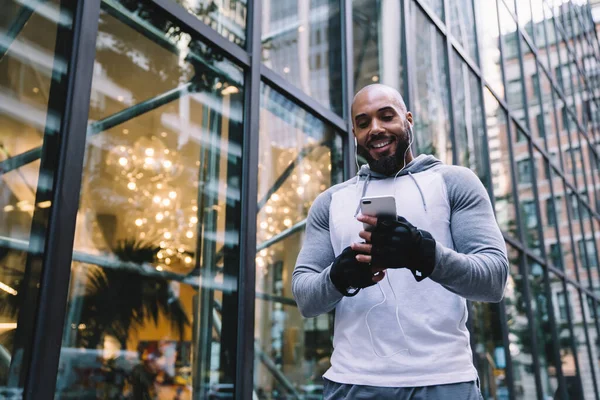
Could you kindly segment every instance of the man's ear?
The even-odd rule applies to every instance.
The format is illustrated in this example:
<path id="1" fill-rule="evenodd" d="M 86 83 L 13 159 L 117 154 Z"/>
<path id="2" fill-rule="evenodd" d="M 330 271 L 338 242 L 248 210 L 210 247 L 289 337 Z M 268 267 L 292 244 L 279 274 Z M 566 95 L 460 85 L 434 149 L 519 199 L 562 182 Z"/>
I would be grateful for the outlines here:
<path id="1" fill-rule="evenodd" d="M 411 112 L 409 110 L 406 114 L 406 118 L 411 125 L 415 124 L 414 123 L 413 120 L 413 116 Z"/>

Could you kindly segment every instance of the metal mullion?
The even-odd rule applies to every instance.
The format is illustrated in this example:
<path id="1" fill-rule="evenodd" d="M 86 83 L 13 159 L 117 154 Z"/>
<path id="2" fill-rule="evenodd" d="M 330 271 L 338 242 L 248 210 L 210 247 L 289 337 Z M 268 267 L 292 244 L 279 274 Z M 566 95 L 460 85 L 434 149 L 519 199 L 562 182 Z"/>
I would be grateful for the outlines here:
<path id="1" fill-rule="evenodd" d="M 216 31 L 207 25 L 198 18 L 189 12 L 182 6 L 171 0 L 151 0 L 155 5 L 176 19 L 177 19 L 179 24 L 199 35 L 205 43 L 224 52 L 226 56 L 241 65 L 247 67 L 251 65 L 250 54 L 240 47 L 225 38 Z M 248 17 L 247 26 L 250 22 Z M 249 2 L 251 7 L 253 2 Z M 247 33 L 247 43 L 249 42 Z M 251 14 L 248 11 L 248 16 Z"/>
<path id="2" fill-rule="evenodd" d="M 313 114 L 320 119 L 330 125 L 332 125 L 338 130 L 342 132 L 346 132 L 348 128 L 347 123 L 344 119 L 329 109 L 325 107 L 315 99 L 311 97 L 298 88 L 274 71 L 261 63 L 260 68 L 260 72 L 262 79 L 279 92 L 299 105 L 306 110 Z"/>
<path id="3" fill-rule="evenodd" d="M 354 141 L 354 135 L 352 129 L 352 124 L 351 105 L 353 100 L 354 90 L 354 84 L 353 79 L 354 75 L 353 42 L 352 0 L 339 0 L 341 8 L 342 52 L 343 78 L 343 118 L 345 122 L 345 129 L 341 131 L 346 133 L 342 135 L 343 142 L 344 158 L 344 172 L 343 176 L 344 180 L 348 180 L 357 173 L 356 149 L 353 145 Z"/>
<path id="4" fill-rule="evenodd" d="M 457 142 L 456 138 L 458 134 L 457 125 L 457 121 L 454 114 L 454 97 L 453 95 L 456 89 L 453 83 L 453 71 L 452 58 L 453 52 L 448 30 L 444 38 L 446 46 L 446 72 L 448 81 L 449 95 L 450 138 L 452 145 L 452 162 L 454 165 L 458 165 L 458 155 Z M 446 25 L 448 25 L 449 17 L 447 10 L 449 10 L 449 0 L 443 0 L 445 13 L 444 13 Z"/>
<path id="5" fill-rule="evenodd" d="M 62 0 L 61 9 L 75 9 L 73 23 L 72 30 L 72 46 L 69 50 L 69 67 L 65 83 L 66 97 L 63 107 L 63 118 L 60 129 L 59 152 L 55 156 L 56 167 L 51 194 L 52 202 L 46 229 L 46 238 L 42 260 L 42 278 L 40 284 L 36 324 L 33 336 L 32 356 L 25 387 L 25 399 L 53 399 L 56 383 L 70 278 L 75 229 L 79 200 L 86 140 L 90 96 L 100 10 L 100 0 L 77 1 L 73 0 Z M 57 41 L 56 46 L 64 49 L 67 44 Z"/>
<path id="6" fill-rule="evenodd" d="M 240 271 L 238 277 L 238 325 L 236 353 L 236 359 L 235 398 L 244 399 L 249 399 L 253 398 L 254 380 L 255 342 L 254 333 L 255 325 L 256 267 L 255 263 L 257 243 L 257 197 L 259 153 L 259 133 L 261 82 L 261 69 L 262 1 L 257 0 L 248 3 L 246 34 L 247 38 L 246 43 L 249 56 L 249 67 L 245 71 L 244 112 L 243 147 L 245 156 L 242 160 L 241 216 L 247 216 L 241 220 L 240 235 Z M 162 2 L 170 0 L 159 0 Z"/>

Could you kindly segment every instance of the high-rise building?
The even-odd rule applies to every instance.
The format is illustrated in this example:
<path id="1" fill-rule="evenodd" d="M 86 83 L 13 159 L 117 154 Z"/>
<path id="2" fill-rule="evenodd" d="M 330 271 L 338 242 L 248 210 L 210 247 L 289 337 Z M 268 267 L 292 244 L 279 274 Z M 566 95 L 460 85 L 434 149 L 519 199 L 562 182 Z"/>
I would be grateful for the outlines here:
<path id="1" fill-rule="evenodd" d="M 353 93 L 368 84 L 382 83 L 400 90 L 415 118 L 413 152 L 433 154 L 445 163 L 470 167 L 486 186 L 509 251 L 510 276 L 502 303 L 468 303 L 471 344 L 484 399 L 599 399 L 600 389 L 600 2 L 545 0 L 84 0 L 0 0 L 0 398 L 56 399 L 137 398 L 176 399 L 321 399 L 324 374 L 332 351 L 333 314 L 302 319 L 291 294 L 291 276 L 302 241 L 308 211 L 317 194 L 357 172 L 349 111 Z"/>

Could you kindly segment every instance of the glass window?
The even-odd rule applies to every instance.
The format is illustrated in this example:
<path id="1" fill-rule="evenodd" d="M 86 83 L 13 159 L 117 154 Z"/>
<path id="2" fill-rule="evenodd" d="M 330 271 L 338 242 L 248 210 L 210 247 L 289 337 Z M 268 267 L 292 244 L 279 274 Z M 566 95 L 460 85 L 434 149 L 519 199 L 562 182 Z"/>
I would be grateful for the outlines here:
<path id="1" fill-rule="evenodd" d="M 482 118 L 482 112 L 481 87 L 479 79 L 471 71 L 454 50 L 452 55 L 453 74 L 452 79 L 454 91 L 453 102 L 457 130 L 455 135 L 456 147 L 458 151 L 458 164 L 469 168 L 474 171 L 483 182 L 487 184 L 488 171 L 485 159 L 484 138 L 484 130 Z"/>
<path id="2" fill-rule="evenodd" d="M 517 160 L 518 180 L 519 184 L 528 184 L 532 183 L 532 167 L 531 160 L 529 158 L 518 161 Z"/>
<path id="3" fill-rule="evenodd" d="M 562 204 L 559 198 L 555 200 L 554 198 L 547 198 L 546 201 L 546 207 L 547 221 L 548 225 L 553 226 L 557 225 L 557 221 L 560 221 L 561 217 L 561 208 Z"/>
<path id="4" fill-rule="evenodd" d="M 194 15 L 207 25 L 214 29 L 220 34 L 232 42 L 243 47 L 245 44 L 246 36 L 247 0 L 221 0 L 216 2 L 209 0 L 173 0 L 187 9 L 190 13 Z M 131 11 L 135 11 L 139 2 L 131 1 L 121 3 Z"/>
<path id="5" fill-rule="evenodd" d="M 488 6 L 485 2 L 475 1 L 475 7 L 477 7 L 477 14 L 480 19 L 477 23 L 477 27 L 479 31 L 478 39 L 479 41 L 480 61 L 485 80 L 500 97 L 504 98 L 504 87 L 502 79 L 502 75 L 500 55 L 500 34 L 498 22 L 498 14 L 495 4 Z"/>
<path id="6" fill-rule="evenodd" d="M 73 20 L 73 8 L 57 0 L 51 0 L 38 7 L 18 0 L 2 1 L 0 16 L 0 355 L 0 398 L 21 398 L 31 352 L 39 287 L 42 273 L 41 256 L 46 241 L 45 232 L 52 207 L 53 183 L 59 139 L 69 66 L 69 43 L 57 44 L 57 38 L 61 31 L 63 39 L 69 35 Z M 43 151 L 45 161 L 41 161 Z"/>
<path id="7" fill-rule="evenodd" d="M 329 366 L 329 358 L 332 351 L 333 315 L 323 315 L 306 321 L 299 313 L 291 291 L 291 279 L 297 256 L 303 241 L 304 224 L 310 207 L 316 196 L 332 185 L 343 181 L 342 139 L 332 128 L 299 107 L 267 85 L 261 87 L 261 118 L 259 144 L 258 204 L 257 225 L 256 290 L 257 297 L 255 323 L 256 358 L 254 376 L 256 391 L 269 398 L 274 398 L 296 387 L 307 398 L 322 392 L 323 381 L 321 376 Z"/>
<path id="8" fill-rule="evenodd" d="M 537 114 L 535 118 L 536 118 L 536 124 L 535 126 L 538 134 L 541 138 L 545 137 L 544 114 Z"/>
<path id="9" fill-rule="evenodd" d="M 555 267 L 559 269 L 563 269 L 562 257 L 561 254 L 560 249 L 560 245 L 557 243 L 553 243 L 555 244 L 550 244 L 549 250 L 549 254 L 550 260 Z"/>
<path id="10" fill-rule="evenodd" d="M 492 177 L 492 181 L 496 219 L 502 231 L 507 233 L 516 238 L 519 236 L 518 231 L 518 226 L 516 219 L 515 203 L 512 182 L 510 152 L 509 148 L 510 144 L 506 113 L 497 100 L 488 89 L 484 89 L 484 95 L 486 116 L 490 169 Z"/>
<path id="11" fill-rule="evenodd" d="M 578 249 L 581 263 L 583 268 L 589 269 L 590 268 L 597 268 L 598 264 L 595 253 L 594 243 L 593 239 L 581 239 L 577 241 L 578 245 Z"/>
<path id="12" fill-rule="evenodd" d="M 565 321 L 568 319 L 567 314 L 568 314 L 567 309 L 567 305 L 566 296 L 564 291 L 561 291 L 556 293 L 557 300 L 558 306 L 558 316 L 560 321 Z"/>
<path id="13" fill-rule="evenodd" d="M 434 13 L 442 20 L 444 19 L 444 1 L 442 0 L 424 0 L 424 3 L 428 6 L 433 9 Z"/>
<path id="14" fill-rule="evenodd" d="M 472 0 L 456 0 L 448 3 L 450 7 L 450 29 L 453 36 L 458 39 L 459 43 L 464 47 L 468 55 L 477 63 L 477 43 L 475 31 L 475 20 Z"/>
<path id="15" fill-rule="evenodd" d="M 413 74 L 409 79 L 415 84 L 416 94 L 413 103 L 414 127 L 416 142 L 416 153 L 432 154 L 447 164 L 452 164 L 452 144 L 450 138 L 450 129 L 449 108 L 450 101 L 448 87 L 446 41 L 436 28 L 416 5 L 411 2 L 409 4 L 411 26 L 420 27 L 412 32 L 413 36 L 412 41 L 419 50 L 411 59 L 415 66 L 411 70 Z"/>
<path id="16" fill-rule="evenodd" d="M 401 0 L 378 2 L 374 3 L 369 0 L 353 0 L 352 5 L 353 18 L 354 62 L 354 87 L 356 92 L 368 84 L 381 83 L 395 88 L 403 94 L 403 81 L 404 67 L 406 60 L 402 60 L 403 32 L 400 15 L 401 11 Z M 376 29 L 373 24 L 379 25 Z"/>
<path id="17" fill-rule="evenodd" d="M 241 196 L 243 105 L 243 70 L 214 52 L 148 2 L 121 18 L 105 12 L 101 13 L 92 86 L 86 153 L 75 237 L 70 289 L 56 390 L 56 398 L 95 398 L 99 396 L 171 399 L 177 396 L 190 398 L 194 393 L 233 390 L 235 382 L 235 355 L 238 320 L 237 314 Z"/>
<path id="18" fill-rule="evenodd" d="M 572 297 L 563 281 L 550 271 L 550 285 L 555 301 L 553 301 L 555 309 L 556 322 L 557 326 L 562 370 L 566 385 L 566 390 L 570 399 L 584 399 L 582 391 L 578 365 L 581 365 L 582 359 L 581 355 L 577 350 L 577 345 L 578 339 L 573 338 L 574 333 L 569 326 L 569 317 L 574 318 L 573 312 Z M 578 363 L 575 362 L 575 355 L 577 355 Z"/>
<path id="19" fill-rule="evenodd" d="M 267 1 L 262 5 L 262 60 L 266 66 L 272 69 L 307 94 L 335 112 L 341 115 L 343 98 L 342 83 L 342 53 L 340 4 L 339 0 L 313 0 L 307 1 L 285 0 Z M 317 56 L 320 60 L 317 65 Z"/>
<path id="20" fill-rule="evenodd" d="M 477 367 L 481 393 L 485 399 L 497 399 L 508 398 L 509 394 L 508 389 L 508 382 L 506 377 L 507 359 L 506 353 L 508 349 L 504 346 L 503 335 L 504 330 L 501 323 L 501 314 L 503 311 L 499 304 L 478 302 L 473 302 L 472 307 L 469 312 L 472 323 L 471 334 L 476 344 L 473 348 L 476 368 Z"/>
<path id="21" fill-rule="evenodd" d="M 509 343 L 509 352 L 512 362 L 515 396 L 516 399 L 531 399 L 536 397 L 535 370 L 533 366 L 533 352 L 531 328 L 533 321 L 529 321 L 528 310 L 530 306 L 525 297 L 525 287 L 527 280 L 523 278 L 521 271 L 523 267 L 523 256 L 516 249 L 509 245 L 507 246 L 510 271 L 504 296 L 505 309 Z"/>
<path id="22" fill-rule="evenodd" d="M 527 228 L 532 228 L 536 227 L 537 223 L 537 219 L 536 215 L 535 204 L 533 201 L 522 201 L 522 207 L 525 226 Z"/>
<path id="23" fill-rule="evenodd" d="M 551 305 L 548 293 L 546 290 L 545 279 L 544 275 L 547 273 L 541 265 L 529 259 L 529 281 L 531 292 L 531 305 L 536 335 L 537 354 L 540 367 L 539 371 L 541 380 L 542 391 L 548 398 L 552 398 L 558 387 L 557 362 L 554 350 L 554 341 L 552 335 L 552 327 L 549 314 L 553 311 Z"/>

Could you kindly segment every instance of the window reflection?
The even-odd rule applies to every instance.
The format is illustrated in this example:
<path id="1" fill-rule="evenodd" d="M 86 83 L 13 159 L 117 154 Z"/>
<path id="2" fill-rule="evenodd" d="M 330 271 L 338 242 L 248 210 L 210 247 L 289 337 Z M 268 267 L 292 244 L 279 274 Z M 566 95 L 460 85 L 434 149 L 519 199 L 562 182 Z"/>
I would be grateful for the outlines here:
<path id="1" fill-rule="evenodd" d="M 321 376 L 329 366 L 329 359 L 332 349 L 333 322 L 331 316 L 324 315 L 311 319 L 302 318 L 295 304 L 291 290 L 292 273 L 303 239 L 304 226 L 308 212 L 313 200 L 323 191 L 342 180 L 342 139 L 332 128 L 299 107 L 264 83 L 261 89 L 261 103 L 259 157 L 257 232 L 255 346 L 256 359 L 255 378 L 255 391 L 259 399 L 321 396 L 323 383 Z"/>
<path id="2" fill-rule="evenodd" d="M 499 304 L 474 302 L 470 311 L 473 324 L 472 332 L 477 345 L 474 349 L 475 351 L 475 357 L 483 398 L 488 399 L 501 399 L 508 398 L 509 394 L 507 377 L 506 372 L 506 351 L 503 341 L 503 329 L 501 325 L 501 315 L 504 311 L 504 307 Z"/>
<path id="3" fill-rule="evenodd" d="M 337 113 L 342 114 L 342 57 L 340 3 L 338 0 L 307 0 L 303 1 L 285 0 L 262 0 L 263 19 L 262 26 L 262 59 L 264 63 L 300 89 Z"/>
<path id="4" fill-rule="evenodd" d="M 544 280 L 544 275 L 546 272 L 541 265 L 529 259 L 529 282 L 531 293 L 531 306 L 533 315 L 536 334 L 537 354 L 540 367 L 540 374 L 542 387 L 542 391 L 546 397 L 551 397 L 555 394 L 558 387 L 558 379 L 557 362 L 554 349 L 554 343 L 552 333 L 552 327 L 549 313 L 554 312 L 551 308 Z"/>
<path id="5" fill-rule="evenodd" d="M 559 343 L 559 352 L 561 363 L 562 372 L 564 377 L 565 390 L 570 399 L 584 399 L 579 373 L 579 357 L 576 351 L 572 350 L 575 343 L 569 323 L 569 319 L 573 319 L 572 297 L 571 292 L 567 290 L 565 283 L 556 275 L 550 272 L 550 284 L 553 297 L 554 309 L 554 313 L 556 317 L 557 332 Z M 560 391 L 564 389 L 560 387 L 556 390 Z"/>
<path id="6" fill-rule="evenodd" d="M 479 31 L 478 39 L 479 43 L 481 67 L 485 78 L 492 88 L 499 96 L 504 97 L 504 87 L 502 79 L 502 75 L 500 53 L 500 33 L 498 21 L 498 15 L 495 2 L 489 6 L 483 2 L 474 2 L 478 10 L 477 15 L 483 20 L 476 25 Z"/>
<path id="7" fill-rule="evenodd" d="M 489 155 L 496 219 L 502 231 L 516 238 L 520 237 L 516 218 L 514 194 L 512 184 L 512 178 L 510 154 L 510 138 L 508 130 L 506 113 L 500 106 L 496 99 L 487 88 L 484 92 Z"/>
<path id="8" fill-rule="evenodd" d="M 453 75 L 452 80 L 454 89 L 453 100 L 453 110 L 455 115 L 457 130 L 455 134 L 456 147 L 458 151 L 458 164 L 469 168 L 475 172 L 483 183 L 487 186 L 488 174 L 487 164 L 485 160 L 484 137 L 484 130 L 482 116 L 481 84 L 479 80 L 462 60 L 457 53 L 452 51 Z"/>
<path id="9" fill-rule="evenodd" d="M 514 393 L 515 399 L 529 399 L 536 398 L 535 371 L 533 364 L 533 354 L 531 328 L 527 310 L 528 306 L 524 293 L 526 283 L 521 273 L 523 261 L 522 254 L 512 247 L 508 245 L 508 256 L 510 268 L 507 286 L 505 290 L 504 298 L 507 321 L 510 355 L 512 360 Z"/>
<path id="10" fill-rule="evenodd" d="M 57 43 L 59 29 L 64 36 L 72 26 L 72 8 L 55 0 L 44 2 L 44 12 L 40 12 L 41 5 L 32 6 L 16 0 L 2 1 L 0 16 L 0 398 L 20 398 L 31 353 L 31 342 L 34 330 L 38 291 L 41 277 L 41 257 L 45 242 L 46 227 L 51 209 L 52 180 L 54 164 L 47 161 L 56 157 L 54 153 L 61 123 L 69 56 Z M 44 145 L 45 163 L 40 162 Z"/>
<path id="11" fill-rule="evenodd" d="M 477 42 L 475 32 L 475 21 L 473 3 L 471 0 L 456 0 L 448 3 L 450 7 L 450 29 L 453 36 L 459 41 L 473 61 L 478 62 L 477 47 Z"/>
<path id="12" fill-rule="evenodd" d="M 244 46 L 245 42 L 245 36 L 247 12 L 247 1 L 243 0 L 222 0 L 218 1 L 210 0 L 173 0 L 181 5 L 207 25 L 214 29 L 223 36 L 232 42 L 240 46 Z"/>
<path id="13" fill-rule="evenodd" d="M 403 28 L 401 24 L 401 0 L 378 2 L 374 3 L 369 0 L 354 0 L 352 4 L 354 51 L 354 86 L 356 91 L 369 84 L 380 83 L 396 88 L 399 92 L 403 94 L 403 85 L 404 63 L 402 59 L 403 33 Z"/>
<path id="14" fill-rule="evenodd" d="M 200 397 L 233 390 L 235 371 L 235 350 L 237 326 L 237 275 L 239 267 L 239 239 L 243 75 L 241 69 L 221 57 L 174 24 L 157 9 L 136 3 L 142 12 L 134 19 L 127 9 L 128 2 L 123 0 L 122 7 L 104 7 L 100 19 L 89 118 L 88 136 L 75 238 L 70 293 L 55 398 L 147 398 L 166 399 Z M 162 42 L 156 41 L 157 31 L 162 35 Z"/>
<path id="15" fill-rule="evenodd" d="M 415 68 L 412 68 L 413 74 L 410 78 L 415 85 L 416 95 L 413 103 L 414 125 L 417 153 L 432 154 L 445 163 L 452 164 L 452 147 L 450 136 L 449 106 L 450 102 L 448 88 L 446 43 L 442 36 L 417 6 L 410 2 L 409 14 L 412 27 L 420 27 L 411 33 L 415 35 L 411 40 L 419 51 L 415 53 L 414 62 Z"/>

